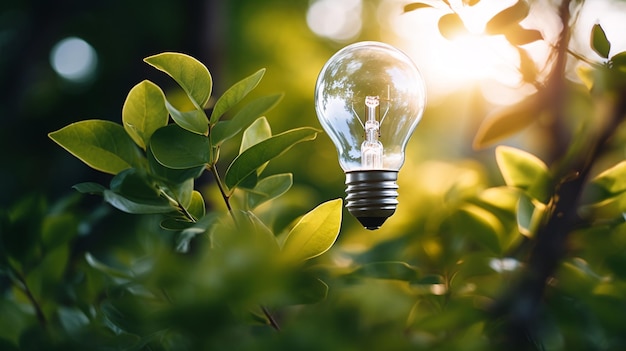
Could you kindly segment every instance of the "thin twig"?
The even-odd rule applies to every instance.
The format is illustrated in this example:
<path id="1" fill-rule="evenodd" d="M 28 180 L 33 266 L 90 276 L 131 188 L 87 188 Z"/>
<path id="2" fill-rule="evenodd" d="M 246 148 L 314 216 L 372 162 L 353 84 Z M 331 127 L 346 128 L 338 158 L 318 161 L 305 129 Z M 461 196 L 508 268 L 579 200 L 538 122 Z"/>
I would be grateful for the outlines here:
<path id="1" fill-rule="evenodd" d="M 280 331 L 281 330 L 280 327 L 275 319 L 269 311 L 265 306 L 262 305 L 260 306 L 271 327 L 275 329 L 276 331 Z"/>
<path id="2" fill-rule="evenodd" d="M 215 179 L 217 185 L 223 198 L 228 211 L 232 218 L 235 226 L 238 226 L 238 222 L 236 218 L 230 203 L 230 195 L 226 194 L 225 188 L 222 182 L 217 169 L 215 163 L 214 163 L 208 167 Z M 280 328 L 276 321 L 268 309 L 264 306 L 260 304 L 260 307 L 268 321 L 271 327 L 280 332 Z"/>
<path id="3" fill-rule="evenodd" d="M 45 327 L 47 323 L 47 320 L 40 305 L 34 296 L 29 288 L 25 279 L 20 272 L 19 272 L 11 267 L 10 268 L 16 280 L 18 280 L 19 284 L 15 284 L 19 290 L 23 292 L 32 305 L 35 310 L 35 313 L 38 321 L 42 327 Z"/>
<path id="4" fill-rule="evenodd" d="M 623 119 L 626 111 L 626 102 L 616 97 L 616 105 L 610 120 L 597 135 L 588 139 L 589 143 L 576 160 L 572 160 L 556 176 L 561 182 L 555 187 L 553 196 L 546 212 L 548 217 L 543 225 L 538 228 L 532 249 L 525 269 L 519 281 L 511 287 L 506 296 L 495 304 L 493 311 L 496 317 L 503 317 L 503 333 L 498 334 L 503 338 L 503 347 L 514 350 L 525 350 L 540 347 L 535 340 L 541 303 L 544 297 L 549 279 L 554 275 L 566 253 L 566 244 L 570 234 L 580 221 L 577 209 L 582 192 L 595 162 L 604 151 L 610 139 Z M 571 0 L 564 0 L 561 5 L 561 17 L 564 29 L 558 45 L 557 63 L 545 92 L 554 100 L 553 112 L 557 119 L 557 127 L 561 127 L 565 119 L 564 88 L 565 57 L 568 53 L 569 34 L 566 27 L 569 22 L 569 7 Z M 554 129 L 555 137 L 560 136 L 555 146 L 553 157 L 557 159 L 566 155 L 568 146 L 567 140 Z M 576 173 L 575 177 L 567 176 Z"/>
<path id="5" fill-rule="evenodd" d="M 209 166 L 207 166 L 209 170 L 213 175 L 215 179 L 217 185 L 223 198 L 228 211 L 232 213 L 232 207 L 231 207 L 229 199 L 230 199 L 230 195 L 226 193 L 225 187 L 222 182 L 217 169 L 216 165 L 214 163 Z"/>

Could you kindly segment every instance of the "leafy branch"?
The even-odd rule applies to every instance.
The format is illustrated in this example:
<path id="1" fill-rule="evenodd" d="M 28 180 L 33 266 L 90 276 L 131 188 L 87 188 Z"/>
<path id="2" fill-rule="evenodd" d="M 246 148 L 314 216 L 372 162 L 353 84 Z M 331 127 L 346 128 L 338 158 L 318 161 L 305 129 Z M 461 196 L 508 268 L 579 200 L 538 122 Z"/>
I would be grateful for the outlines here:
<path id="1" fill-rule="evenodd" d="M 534 85 L 537 91 L 519 103 L 497 111 L 480 126 L 474 141 L 474 148 L 487 147 L 529 126 L 541 116 L 548 116 L 551 122 L 549 132 L 551 142 L 546 163 L 530 153 L 515 148 L 500 146 L 496 148 L 497 163 L 507 186 L 519 192 L 517 204 L 513 209 L 519 233 L 525 239 L 502 243 L 504 218 L 495 216 L 501 209 L 484 200 L 462 205 L 459 211 L 463 216 L 455 217 L 472 237 L 496 253 L 502 254 L 507 248 L 510 256 L 524 262 L 513 283 L 486 309 L 497 327 L 493 329 L 493 343 L 500 347 L 518 350 L 541 349 L 540 319 L 547 290 L 553 287 L 559 288 L 559 272 L 565 266 L 564 261 L 568 254 L 568 243 L 575 230 L 602 225 L 623 223 L 623 206 L 616 204 L 619 220 L 606 222 L 595 217 L 594 209 L 605 203 L 614 203 L 623 191 L 621 178 L 625 176 L 621 162 L 592 179 L 593 173 L 609 150 L 626 115 L 626 81 L 624 52 L 611 56 L 611 44 L 600 24 L 593 25 L 590 35 L 590 46 L 605 62 L 600 63 L 575 53 L 570 48 L 571 12 L 576 2 L 563 0 L 558 7 L 562 30 L 556 43 L 551 44 L 553 65 L 545 81 Z M 520 31 L 519 22 L 529 14 L 529 3 L 524 0 L 520 0 L 493 16 L 486 26 L 487 35 L 503 34 L 510 44 L 517 47 L 542 38 L 538 31 L 524 29 Z M 584 90 L 579 87 L 572 89 L 573 83 L 566 78 L 568 54 L 591 68 L 578 71 L 589 90 L 586 98 L 594 103 L 591 115 L 585 117 L 582 128 L 570 131 L 568 121 L 578 117 L 568 107 L 568 102 L 581 97 L 568 95 Z M 454 11 L 440 18 L 439 28 L 442 35 L 451 39 L 453 31 L 463 30 L 463 23 Z M 520 70 L 525 81 L 531 83 L 535 80 L 537 70 L 534 63 L 524 61 L 523 54 L 520 58 L 526 70 Z M 417 3 L 405 6 L 406 12 L 431 6 Z M 583 197 L 587 192 L 593 194 L 592 203 L 584 206 Z"/>
<path id="2" fill-rule="evenodd" d="M 317 129 L 302 127 L 274 134 L 265 116 L 282 98 L 282 93 L 254 99 L 231 113 L 261 81 L 266 69 L 259 70 L 233 85 L 217 99 L 209 115 L 206 110 L 212 91 L 212 80 L 208 69 L 194 58 L 180 53 L 163 53 L 146 58 L 145 62 L 173 78 L 185 93 L 193 108 L 189 110 L 182 110 L 172 104 L 157 85 L 145 79 L 130 90 L 122 110 L 122 125 L 110 121 L 94 120 L 79 121 L 49 134 L 50 138 L 92 168 L 113 175 L 108 187 L 94 183 L 78 183 L 74 188 L 80 192 L 101 195 L 107 203 L 122 211 L 133 214 L 150 214 L 162 216 L 161 228 L 179 233 L 176 248 L 179 252 L 187 252 L 193 239 L 202 233 L 210 238 L 209 258 L 224 257 L 211 265 L 220 275 L 229 270 L 230 252 L 244 251 L 246 274 L 253 276 L 263 271 L 274 272 L 267 278 L 272 279 L 283 274 L 301 274 L 304 262 L 320 255 L 330 248 L 338 236 L 341 223 L 342 201 L 338 199 L 324 203 L 309 212 L 289 231 L 280 245 L 276 234 L 252 212 L 256 207 L 285 193 L 293 185 L 293 177 L 289 173 L 264 176 L 263 171 L 268 163 L 299 143 L 316 139 Z M 232 221 L 222 221 L 221 211 L 207 211 L 206 201 L 200 192 L 194 189 L 194 180 L 206 171 L 211 173 Z M 239 151 L 232 159 L 222 177 L 218 160 L 223 143 L 232 143 L 241 132 L 242 136 Z M 172 297 L 179 288 L 158 284 L 154 289 L 167 296 L 174 305 L 178 299 Z M 91 257 L 88 263 L 95 269 L 109 275 L 118 271 Z M 276 330 L 281 328 L 264 303 L 260 303 L 267 324 Z M 324 298 L 328 286 L 316 279 L 313 283 L 316 289 L 314 301 Z M 114 307 L 103 309 L 109 319 L 118 321 L 121 311 Z M 230 199 L 243 193 L 241 209 L 236 208 Z M 123 279 L 141 285 L 145 283 L 126 273 Z M 290 291 L 286 295 L 296 295 L 294 300 L 298 301 L 297 293 Z"/>

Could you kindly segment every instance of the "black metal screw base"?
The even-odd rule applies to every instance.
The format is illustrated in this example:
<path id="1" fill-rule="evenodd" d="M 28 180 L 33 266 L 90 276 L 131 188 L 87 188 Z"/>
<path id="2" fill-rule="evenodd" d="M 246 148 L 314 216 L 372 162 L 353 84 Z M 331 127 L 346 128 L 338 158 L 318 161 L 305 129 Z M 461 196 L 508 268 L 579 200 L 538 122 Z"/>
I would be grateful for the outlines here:
<path id="1" fill-rule="evenodd" d="M 353 216 L 357 218 L 366 229 L 373 230 L 377 229 L 394 213 L 398 203 L 397 199 L 398 193 L 397 177 L 398 171 L 380 170 L 362 170 L 356 171 L 346 172 L 346 207 Z"/>

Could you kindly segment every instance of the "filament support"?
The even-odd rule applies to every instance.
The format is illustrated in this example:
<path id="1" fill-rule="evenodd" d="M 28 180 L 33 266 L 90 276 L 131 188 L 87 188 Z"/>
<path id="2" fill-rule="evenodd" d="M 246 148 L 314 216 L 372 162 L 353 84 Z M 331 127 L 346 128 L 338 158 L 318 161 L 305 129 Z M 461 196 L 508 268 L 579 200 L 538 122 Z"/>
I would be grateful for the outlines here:
<path id="1" fill-rule="evenodd" d="M 398 194 L 397 175 L 398 171 L 382 170 L 362 170 L 346 172 L 346 207 L 353 216 L 357 218 L 366 229 L 373 230 L 380 228 L 387 218 L 393 215 L 398 204 L 397 198 Z"/>

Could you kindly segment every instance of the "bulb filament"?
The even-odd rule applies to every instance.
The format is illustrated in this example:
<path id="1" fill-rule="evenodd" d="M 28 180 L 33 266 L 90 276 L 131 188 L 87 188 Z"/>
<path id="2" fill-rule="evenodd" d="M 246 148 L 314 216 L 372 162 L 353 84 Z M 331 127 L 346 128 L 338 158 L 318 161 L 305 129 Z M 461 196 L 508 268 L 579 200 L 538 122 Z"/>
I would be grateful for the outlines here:
<path id="1" fill-rule="evenodd" d="M 380 132 L 380 124 L 379 120 L 380 110 L 380 101 L 379 96 L 366 96 L 365 101 L 365 122 L 364 126 L 365 134 L 365 139 L 361 146 L 361 155 L 362 167 L 365 169 L 381 169 L 383 166 L 383 145 L 378 139 Z"/>

